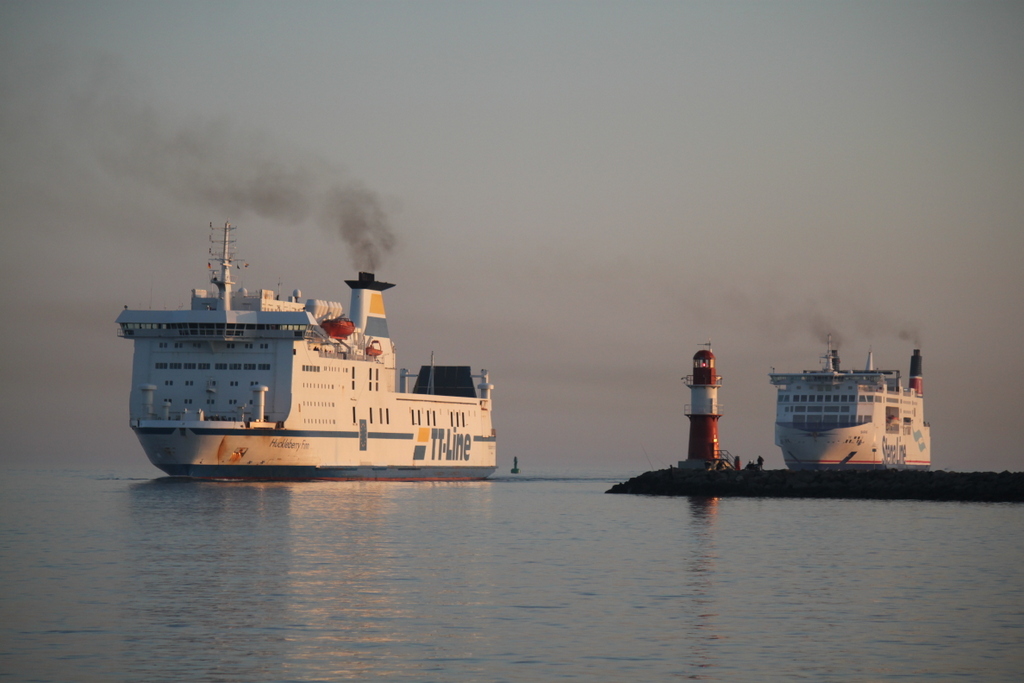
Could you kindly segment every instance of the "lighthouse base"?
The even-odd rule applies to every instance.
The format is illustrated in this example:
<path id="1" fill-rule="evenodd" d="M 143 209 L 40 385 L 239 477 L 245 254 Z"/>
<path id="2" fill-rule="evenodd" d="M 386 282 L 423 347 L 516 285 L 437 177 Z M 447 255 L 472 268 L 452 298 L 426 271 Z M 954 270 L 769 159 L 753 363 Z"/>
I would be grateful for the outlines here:
<path id="1" fill-rule="evenodd" d="M 686 459 L 688 460 L 678 461 L 678 469 L 697 470 L 704 470 L 708 468 L 708 461 L 700 459 Z"/>

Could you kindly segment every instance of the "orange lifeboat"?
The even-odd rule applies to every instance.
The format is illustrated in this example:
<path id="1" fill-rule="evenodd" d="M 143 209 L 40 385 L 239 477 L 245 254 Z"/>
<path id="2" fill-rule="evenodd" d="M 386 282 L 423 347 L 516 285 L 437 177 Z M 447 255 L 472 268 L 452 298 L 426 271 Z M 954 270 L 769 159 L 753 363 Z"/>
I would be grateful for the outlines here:
<path id="1" fill-rule="evenodd" d="M 366 346 L 365 351 L 366 355 L 373 357 L 382 356 L 383 350 L 379 341 L 375 339 L 371 343 Z"/>
<path id="2" fill-rule="evenodd" d="M 355 328 L 354 323 L 348 318 L 341 317 L 328 320 L 325 320 L 320 323 L 325 332 L 331 337 L 335 339 L 346 339 L 351 335 Z"/>

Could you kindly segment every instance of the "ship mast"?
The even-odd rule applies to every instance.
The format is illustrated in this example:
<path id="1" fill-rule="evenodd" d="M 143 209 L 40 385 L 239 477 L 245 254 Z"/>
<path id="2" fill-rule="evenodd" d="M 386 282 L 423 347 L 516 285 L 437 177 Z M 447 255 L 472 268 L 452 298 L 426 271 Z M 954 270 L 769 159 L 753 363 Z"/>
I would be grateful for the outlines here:
<path id="1" fill-rule="evenodd" d="M 235 255 L 235 241 L 233 235 L 235 227 L 228 222 L 225 222 L 222 236 L 212 232 L 209 239 L 213 245 L 209 251 L 212 260 L 216 260 L 220 262 L 219 278 L 217 272 L 212 273 L 210 281 L 218 287 L 220 303 L 220 310 L 226 311 L 231 310 L 232 287 L 231 272 L 232 263 Z M 211 222 L 210 226 L 211 230 L 221 230 L 221 228 L 214 228 Z"/>

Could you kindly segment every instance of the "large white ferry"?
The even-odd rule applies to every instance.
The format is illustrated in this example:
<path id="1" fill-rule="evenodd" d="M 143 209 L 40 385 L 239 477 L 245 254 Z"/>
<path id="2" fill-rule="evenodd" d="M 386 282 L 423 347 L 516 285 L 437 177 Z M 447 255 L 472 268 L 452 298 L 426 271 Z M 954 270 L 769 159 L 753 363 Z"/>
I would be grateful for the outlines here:
<path id="1" fill-rule="evenodd" d="M 781 448 L 787 468 L 795 470 L 896 469 L 930 469 L 930 426 L 924 419 L 923 398 L 922 357 L 916 348 L 911 358 L 909 387 L 902 388 L 899 370 L 875 370 L 870 351 L 864 371 L 841 371 L 838 353 L 832 347 L 830 339 L 821 370 L 796 373 L 770 373 L 771 383 L 778 386 L 775 443 Z"/>
<path id="2" fill-rule="evenodd" d="M 190 310 L 124 310 L 117 319 L 120 336 L 134 340 L 133 382 L 130 397 L 130 423 L 151 462 L 169 475 L 202 478 L 247 479 L 332 479 L 467 480 L 487 478 L 496 467 L 496 438 L 492 423 L 491 386 L 486 369 L 475 375 L 468 366 L 422 366 L 418 374 L 396 369 L 394 345 L 390 338 L 382 293 L 392 286 L 365 272 L 346 282 L 352 293 L 347 318 L 339 302 L 303 299 L 298 289 L 285 300 L 271 290 L 234 291 L 231 275 L 235 265 L 234 226 L 227 224 L 211 234 L 212 278 L 217 291 L 193 290 Z"/>

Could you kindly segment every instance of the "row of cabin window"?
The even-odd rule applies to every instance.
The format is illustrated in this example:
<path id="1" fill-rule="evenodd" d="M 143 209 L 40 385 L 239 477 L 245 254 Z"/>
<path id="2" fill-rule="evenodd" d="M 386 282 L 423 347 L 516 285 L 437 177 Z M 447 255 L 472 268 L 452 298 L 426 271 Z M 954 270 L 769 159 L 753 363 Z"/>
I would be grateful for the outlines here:
<path id="1" fill-rule="evenodd" d="M 850 412 L 850 406 L 846 405 L 840 406 L 825 406 L 815 405 L 809 406 L 799 405 L 797 406 L 788 406 L 785 408 L 785 412 L 840 412 L 845 413 Z"/>
<path id="2" fill-rule="evenodd" d="M 173 342 L 173 348 L 184 348 L 185 342 Z M 199 342 L 192 342 L 192 346 L 195 348 L 203 348 L 203 343 Z M 253 343 L 243 343 L 243 348 L 250 349 L 254 348 Z M 236 349 L 236 343 L 227 343 L 225 348 L 232 349 Z M 269 343 L 260 343 L 259 348 L 262 349 L 269 349 Z M 168 342 L 160 342 L 158 345 L 159 348 L 168 348 Z"/>
<path id="3" fill-rule="evenodd" d="M 268 363 L 214 363 L 212 369 L 219 370 L 270 370 L 272 366 Z M 207 370 L 211 369 L 211 363 L 173 362 L 157 362 L 154 369 L 190 369 Z"/>
<path id="4" fill-rule="evenodd" d="M 377 423 L 382 424 L 390 424 L 390 410 L 385 408 L 377 408 Z M 370 424 L 374 424 L 374 408 L 370 407 L 368 410 Z M 353 423 L 357 423 L 357 410 L 355 406 L 353 406 Z"/>
<path id="5" fill-rule="evenodd" d="M 873 419 L 869 416 L 846 415 L 838 416 L 832 416 L 825 418 L 819 415 L 793 415 L 793 423 L 803 423 L 810 422 L 814 423 L 821 422 L 835 422 L 842 424 L 856 425 L 870 423 Z"/>
<path id="6" fill-rule="evenodd" d="M 230 399 L 226 401 L 228 405 L 236 405 L 240 402 L 236 399 Z M 182 399 L 182 403 L 188 405 L 193 404 L 193 399 L 189 398 L 184 398 L 186 399 Z M 206 399 L 205 404 L 208 405 L 216 405 L 216 399 Z M 173 403 L 173 399 L 169 398 L 164 400 L 167 404 Z M 248 405 L 253 405 L 253 400 L 248 401 Z"/>
<path id="7" fill-rule="evenodd" d="M 431 410 L 411 409 L 410 408 L 411 422 L 414 426 L 424 424 L 423 419 L 425 413 L 426 418 L 426 426 L 438 426 L 436 411 Z M 466 427 L 466 414 L 463 412 L 450 412 L 449 414 L 451 427 Z"/>
<path id="8" fill-rule="evenodd" d="M 224 323 L 187 323 L 121 323 L 122 329 L 143 329 L 216 330 L 222 332 L 226 331 L 255 330 L 305 330 L 309 325 L 288 324 L 286 325 L 274 324 Z"/>
<path id="9" fill-rule="evenodd" d="M 194 380 L 183 380 L 183 386 L 194 386 Z M 164 380 L 164 386 L 174 386 L 174 380 Z M 210 387 L 216 386 L 217 382 L 214 380 L 207 381 L 207 386 Z M 234 387 L 239 385 L 238 381 L 230 381 L 228 385 Z M 250 381 L 249 386 L 254 386 L 259 384 L 259 380 Z"/>
<path id="10" fill-rule="evenodd" d="M 827 395 L 829 394 L 794 395 L 780 394 L 780 402 L 858 402 L 882 402 L 883 397 L 876 395 L 860 395 L 859 397 L 854 395 Z"/>
<path id="11" fill-rule="evenodd" d="M 368 385 L 367 389 L 370 391 L 379 391 L 379 368 L 368 368 Z M 352 372 L 351 389 L 356 390 L 356 368 L 353 367 Z"/>
<path id="12" fill-rule="evenodd" d="M 837 395 L 825 394 L 795 395 L 781 394 L 780 398 L 782 402 L 792 401 L 793 402 L 856 402 L 856 395 Z"/>

